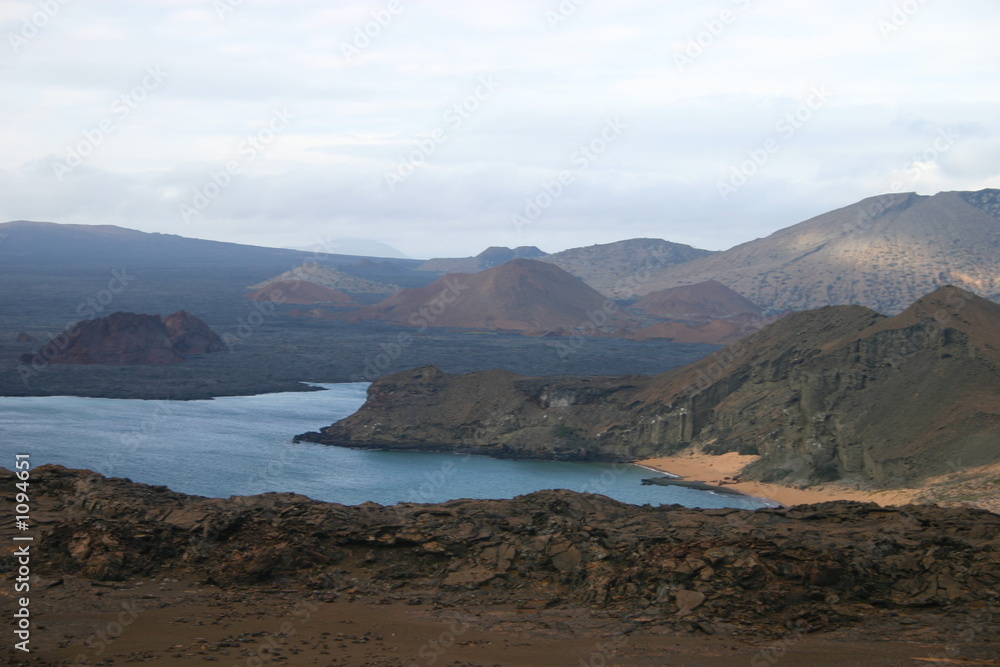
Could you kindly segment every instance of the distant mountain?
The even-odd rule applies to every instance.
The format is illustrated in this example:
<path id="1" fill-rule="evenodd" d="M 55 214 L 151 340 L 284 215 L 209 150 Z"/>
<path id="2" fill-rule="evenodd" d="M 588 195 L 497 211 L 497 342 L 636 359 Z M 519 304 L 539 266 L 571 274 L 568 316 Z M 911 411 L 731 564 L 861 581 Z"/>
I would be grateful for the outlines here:
<path id="1" fill-rule="evenodd" d="M 491 246 L 474 257 L 456 258 L 437 258 L 429 260 L 418 266 L 416 270 L 444 273 L 474 273 L 497 266 L 515 259 L 538 259 L 546 256 L 548 254 L 533 246 L 520 246 L 513 249 L 500 246 Z"/>
<path id="2" fill-rule="evenodd" d="M 365 293 L 388 294 L 396 291 L 400 288 L 396 285 L 375 282 L 312 262 L 307 262 L 299 266 L 250 287 L 252 289 L 258 290 L 276 282 L 306 282 L 338 291 L 359 294 Z"/>
<path id="3" fill-rule="evenodd" d="M 704 323 L 723 318 L 746 314 L 759 315 L 763 312 L 758 306 L 731 289 L 714 280 L 694 284 L 681 286 L 652 292 L 633 304 L 631 308 L 665 319 L 685 322 Z"/>
<path id="4" fill-rule="evenodd" d="M 950 285 L 929 294 L 892 319 L 861 306 L 835 306 L 791 314 L 752 336 L 691 365 L 656 376 L 557 379 L 527 378 L 496 370 L 453 377 L 428 367 L 376 380 L 361 411 L 307 438 L 320 442 L 360 447 L 452 449 L 505 456 L 590 459 L 632 459 L 698 449 L 717 454 L 735 451 L 760 455 L 741 477 L 793 485 L 838 480 L 884 488 L 921 485 L 938 476 L 960 473 L 975 480 L 975 472 L 1000 461 L 1000 306 Z M 995 489 L 983 501 L 996 503 Z"/>
<path id="5" fill-rule="evenodd" d="M 353 263 L 358 261 L 358 256 L 308 253 L 294 250 L 262 247 L 190 238 L 169 234 L 149 233 L 108 225 L 85 225 L 24 221 L 0 223 L 0 265 L 66 266 L 159 267 L 235 267 L 264 266 L 269 267 L 292 266 L 319 259 L 331 263 Z M 416 260 L 384 260 L 416 266 Z"/>
<path id="6" fill-rule="evenodd" d="M 381 302 L 340 316 L 351 321 L 375 320 L 416 327 L 460 327 L 538 332 L 577 328 L 594 321 L 599 327 L 620 325 L 624 319 L 615 306 L 608 307 L 608 301 L 585 283 L 556 266 L 534 260 L 516 259 L 499 266 L 474 274 L 449 274 L 420 289 L 404 289 Z"/>
<path id="7" fill-rule="evenodd" d="M 909 193 L 880 195 L 813 218 L 770 235 L 682 265 L 654 270 L 652 279 L 637 287 L 636 294 L 715 279 L 765 308 L 775 310 L 800 310 L 829 305 L 859 304 L 887 313 L 899 313 L 917 298 L 945 284 L 953 284 L 987 298 L 1000 298 L 1000 189 L 975 192 L 942 192 L 930 197 Z"/>
<path id="8" fill-rule="evenodd" d="M 406 255 L 390 245 L 381 242 L 365 239 L 345 237 L 335 239 L 322 243 L 313 244 L 308 246 L 292 248 L 299 251 L 315 253 L 349 255 L 384 258 L 409 259 Z"/>
<path id="9" fill-rule="evenodd" d="M 651 273 L 655 273 L 669 267 L 712 255 L 712 251 L 697 249 L 690 246 L 651 238 L 639 238 L 566 250 L 546 256 L 540 260 L 552 263 L 580 278 L 606 296 L 613 298 L 622 298 L 653 290 L 642 290 Z"/>

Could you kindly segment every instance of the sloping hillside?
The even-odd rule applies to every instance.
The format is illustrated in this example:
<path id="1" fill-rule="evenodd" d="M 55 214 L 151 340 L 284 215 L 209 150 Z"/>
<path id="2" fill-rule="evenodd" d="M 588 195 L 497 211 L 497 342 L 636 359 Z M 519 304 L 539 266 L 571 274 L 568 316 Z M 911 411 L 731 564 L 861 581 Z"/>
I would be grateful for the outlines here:
<path id="1" fill-rule="evenodd" d="M 380 283 L 349 274 L 339 270 L 323 266 L 315 262 L 307 262 L 288 271 L 251 286 L 250 289 L 257 290 L 277 282 L 291 282 L 300 281 L 310 283 L 341 292 L 357 294 L 371 293 L 376 294 L 387 294 L 397 291 L 399 287 L 393 284 Z"/>
<path id="2" fill-rule="evenodd" d="M 631 307 L 657 317 L 672 320 L 699 323 L 704 323 L 723 318 L 746 314 L 759 315 L 763 312 L 752 302 L 717 281 L 711 280 L 705 282 L 665 289 L 650 293 L 635 303 Z"/>
<path id="3" fill-rule="evenodd" d="M 734 248 L 678 266 L 655 270 L 652 279 L 636 287 L 636 294 L 646 294 L 660 289 L 716 279 L 760 306 L 774 310 L 800 310 L 830 305 L 860 304 L 888 314 L 900 312 L 920 296 L 949 283 L 988 298 L 1000 296 L 1000 190 L 985 190 L 977 192 L 942 192 L 930 197 L 909 193 L 879 195 L 827 213 Z"/>
<path id="4" fill-rule="evenodd" d="M 645 293 L 652 290 L 641 290 L 651 274 L 655 275 L 664 269 L 714 254 L 713 252 L 654 238 L 640 238 L 571 249 L 549 255 L 539 260 L 552 263 L 580 278 L 606 296 L 617 298 L 627 297 L 637 293 Z"/>

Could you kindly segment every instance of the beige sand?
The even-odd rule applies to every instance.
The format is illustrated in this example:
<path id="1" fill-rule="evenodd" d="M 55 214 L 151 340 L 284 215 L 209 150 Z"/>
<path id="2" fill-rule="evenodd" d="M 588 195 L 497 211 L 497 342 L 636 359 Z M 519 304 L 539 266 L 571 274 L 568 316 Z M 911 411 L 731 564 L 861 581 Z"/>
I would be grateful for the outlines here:
<path id="1" fill-rule="evenodd" d="M 711 484 L 722 485 L 749 495 L 776 501 L 786 506 L 840 500 L 871 501 L 883 506 L 908 504 L 921 492 L 917 489 L 866 491 L 835 484 L 814 485 L 806 489 L 756 482 L 731 482 L 740 471 L 759 457 L 729 453 L 722 455 L 692 454 L 670 457 L 661 457 L 638 461 L 634 463 L 656 470 L 680 476 L 686 480 L 701 481 Z"/>

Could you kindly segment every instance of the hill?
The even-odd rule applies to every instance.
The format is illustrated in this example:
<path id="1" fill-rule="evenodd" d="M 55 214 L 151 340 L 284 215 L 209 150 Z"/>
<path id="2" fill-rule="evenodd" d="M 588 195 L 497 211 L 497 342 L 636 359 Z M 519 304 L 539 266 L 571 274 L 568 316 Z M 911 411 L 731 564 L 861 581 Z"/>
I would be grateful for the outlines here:
<path id="1" fill-rule="evenodd" d="M 669 267 L 712 255 L 714 252 L 653 238 L 641 238 L 571 249 L 549 255 L 540 260 L 552 263 L 580 278 L 606 296 L 613 298 L 628 297 L 638 292 L 650 275 Z"/>
<path id="2" fill-rule="evenodd" d="M 331 304 L 341 306 L 355 303 L 350 296 L 334 289 L 303 280 L 277 280 L 268 282 L 262 286 L 244 295 L 244 297 L 252 301 L 281 303 L 302 305 Z"/>
<path id="3" fill-rule="evenodd" d="M 606 324 L 614 326 L 624 321 L 616 306 L 580 280 L 556 266 L 534 260 L 516 259 L 499 266 L 474 274 L 449 274 L 422 288 L 401 290 L 380 303 L 337 316 L 355 322 L 373 320 L 409 326 L 452 327 L 541 332 L 563 329 L 570 330 L 588 325 L 603 328 Z"/>
<path id="4" fill-rule="evenodd" d="M 742 472 L 743 478 L 794 485 L 838 480 L 842 483 L 887 488 L 921 485 L 931 478 L 999 463 L 1000 452 L 1000 306 L 955 287 L 943 287 L 892 319 L 861 306 L 833 306 L 789 315 L 729 347 L 684 368 L 654 376 L 536 379 L 494 372 L 451 377 L 429 367 L 390 376 L 372 384 L 366 405 L 352 416 L 305 438 L 325 443 L 367 447 L 448 449 L 459 446 L 494 455 L 593 460 L 635 459 L 695 450 L 750 453 L 760 457 Z"/>
<path id="5" fill-rule="evenodd" d="M 546 256 L 548 254 L 533 246 L 520 246 L 513 249 L 501 246 L 491 246 L 479 254 L 473 257 L 457 258 L 436 258 L 428 260 L 418 266 L 416 270 L 444 273 L 473 273 L 497 266 L 515 259 L 538 259 Z"/>
<path id="6" fill-rule="evenodd" d="M 988 298 L 1000 298 L 1000 189 L 975 192 L 943 192 L 929 197 L 910 193 L 880 195 L 810 219 L 761 238 L 682 265 L 655 270 L 652 279 L 636 288 L 636 294 L 644 294 L 665 288 L 715 279 L 762 307 L 773 310 L 801 310 L 830 305 L 860 304 L 885 313 L 898 313 L 922 295 L 948 283 Z"/>
<path id="7" fill-rule="evenodd" d="M 182 354 L 201 354 L 227 351 L 225 344 L 201 319 L 182 310 L 165 317 L 127 312 L 116 312 L 104 317 L 83 321 L 49 341 L 34 354 L 23 355 L 19 371 L 27 375 L 47 364 L 161 365 L 183 361 Z"/>
<path id="8" fill-rule="evenodd" d="M 276 282 L 306 282 L 342 292 L 357 294 L 371 293 L 376 294 L 388 294 L 400 289 L 397 285 L 375 282 L 335 269 L 321 265 L 315 262 L 307 262 L 288 271 L 251 286 L 250 289 L 260 289 Z"/>
<path id="9" fill-rule="evenodd" d="M 717 281 L 711 280 L 696 284 L 680 286 L 651 292 L 630 307 L 663 319 L 685 322 L 704 323 L 723 318 L 746 314 L 759 315 L 763 312 L 754 303 Z"/>

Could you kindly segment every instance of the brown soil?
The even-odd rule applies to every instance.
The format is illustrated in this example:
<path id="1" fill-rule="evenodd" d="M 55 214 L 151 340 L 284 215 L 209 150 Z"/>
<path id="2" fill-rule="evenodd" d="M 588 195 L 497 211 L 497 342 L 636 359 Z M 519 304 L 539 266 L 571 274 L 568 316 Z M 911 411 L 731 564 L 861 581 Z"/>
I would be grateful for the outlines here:
<path id="1" fill-rule="evenodd" d="M 346 591 L 313 591 L 293 585 L 220 587 L 202 584 L 185 572 L 167 572 L 155 578 L 137 578 L 108 584 L 68 576 L 38 579 L 31 606 L 37 622 L 29 654 L 13 651 L 8 642 L 0 650 L 0 658 L 11 664 L 35 667 L 74 665 L 148 664 L 171 667 L 210 663 L 230 665 L 367 666 L 404 667 L 442 665 L 457 667 L 578 667 L 582 665 L 737 667 L 775 665 L 910 667 L 925 664 L 996 665 L 996 615 L 984 610 L 964 624 L 941 623 L 918 609 L 896 618 L 894 623 L 808 634 L 789 632 L 780 637 L 705 633 L 697 629 L 680 633 L 622 625 L 617 618 L 585 610 L 543 609 L 534 599 L 504 606 L 455 606 L 421 603 L 395 596 L 366 596 Z"/>

